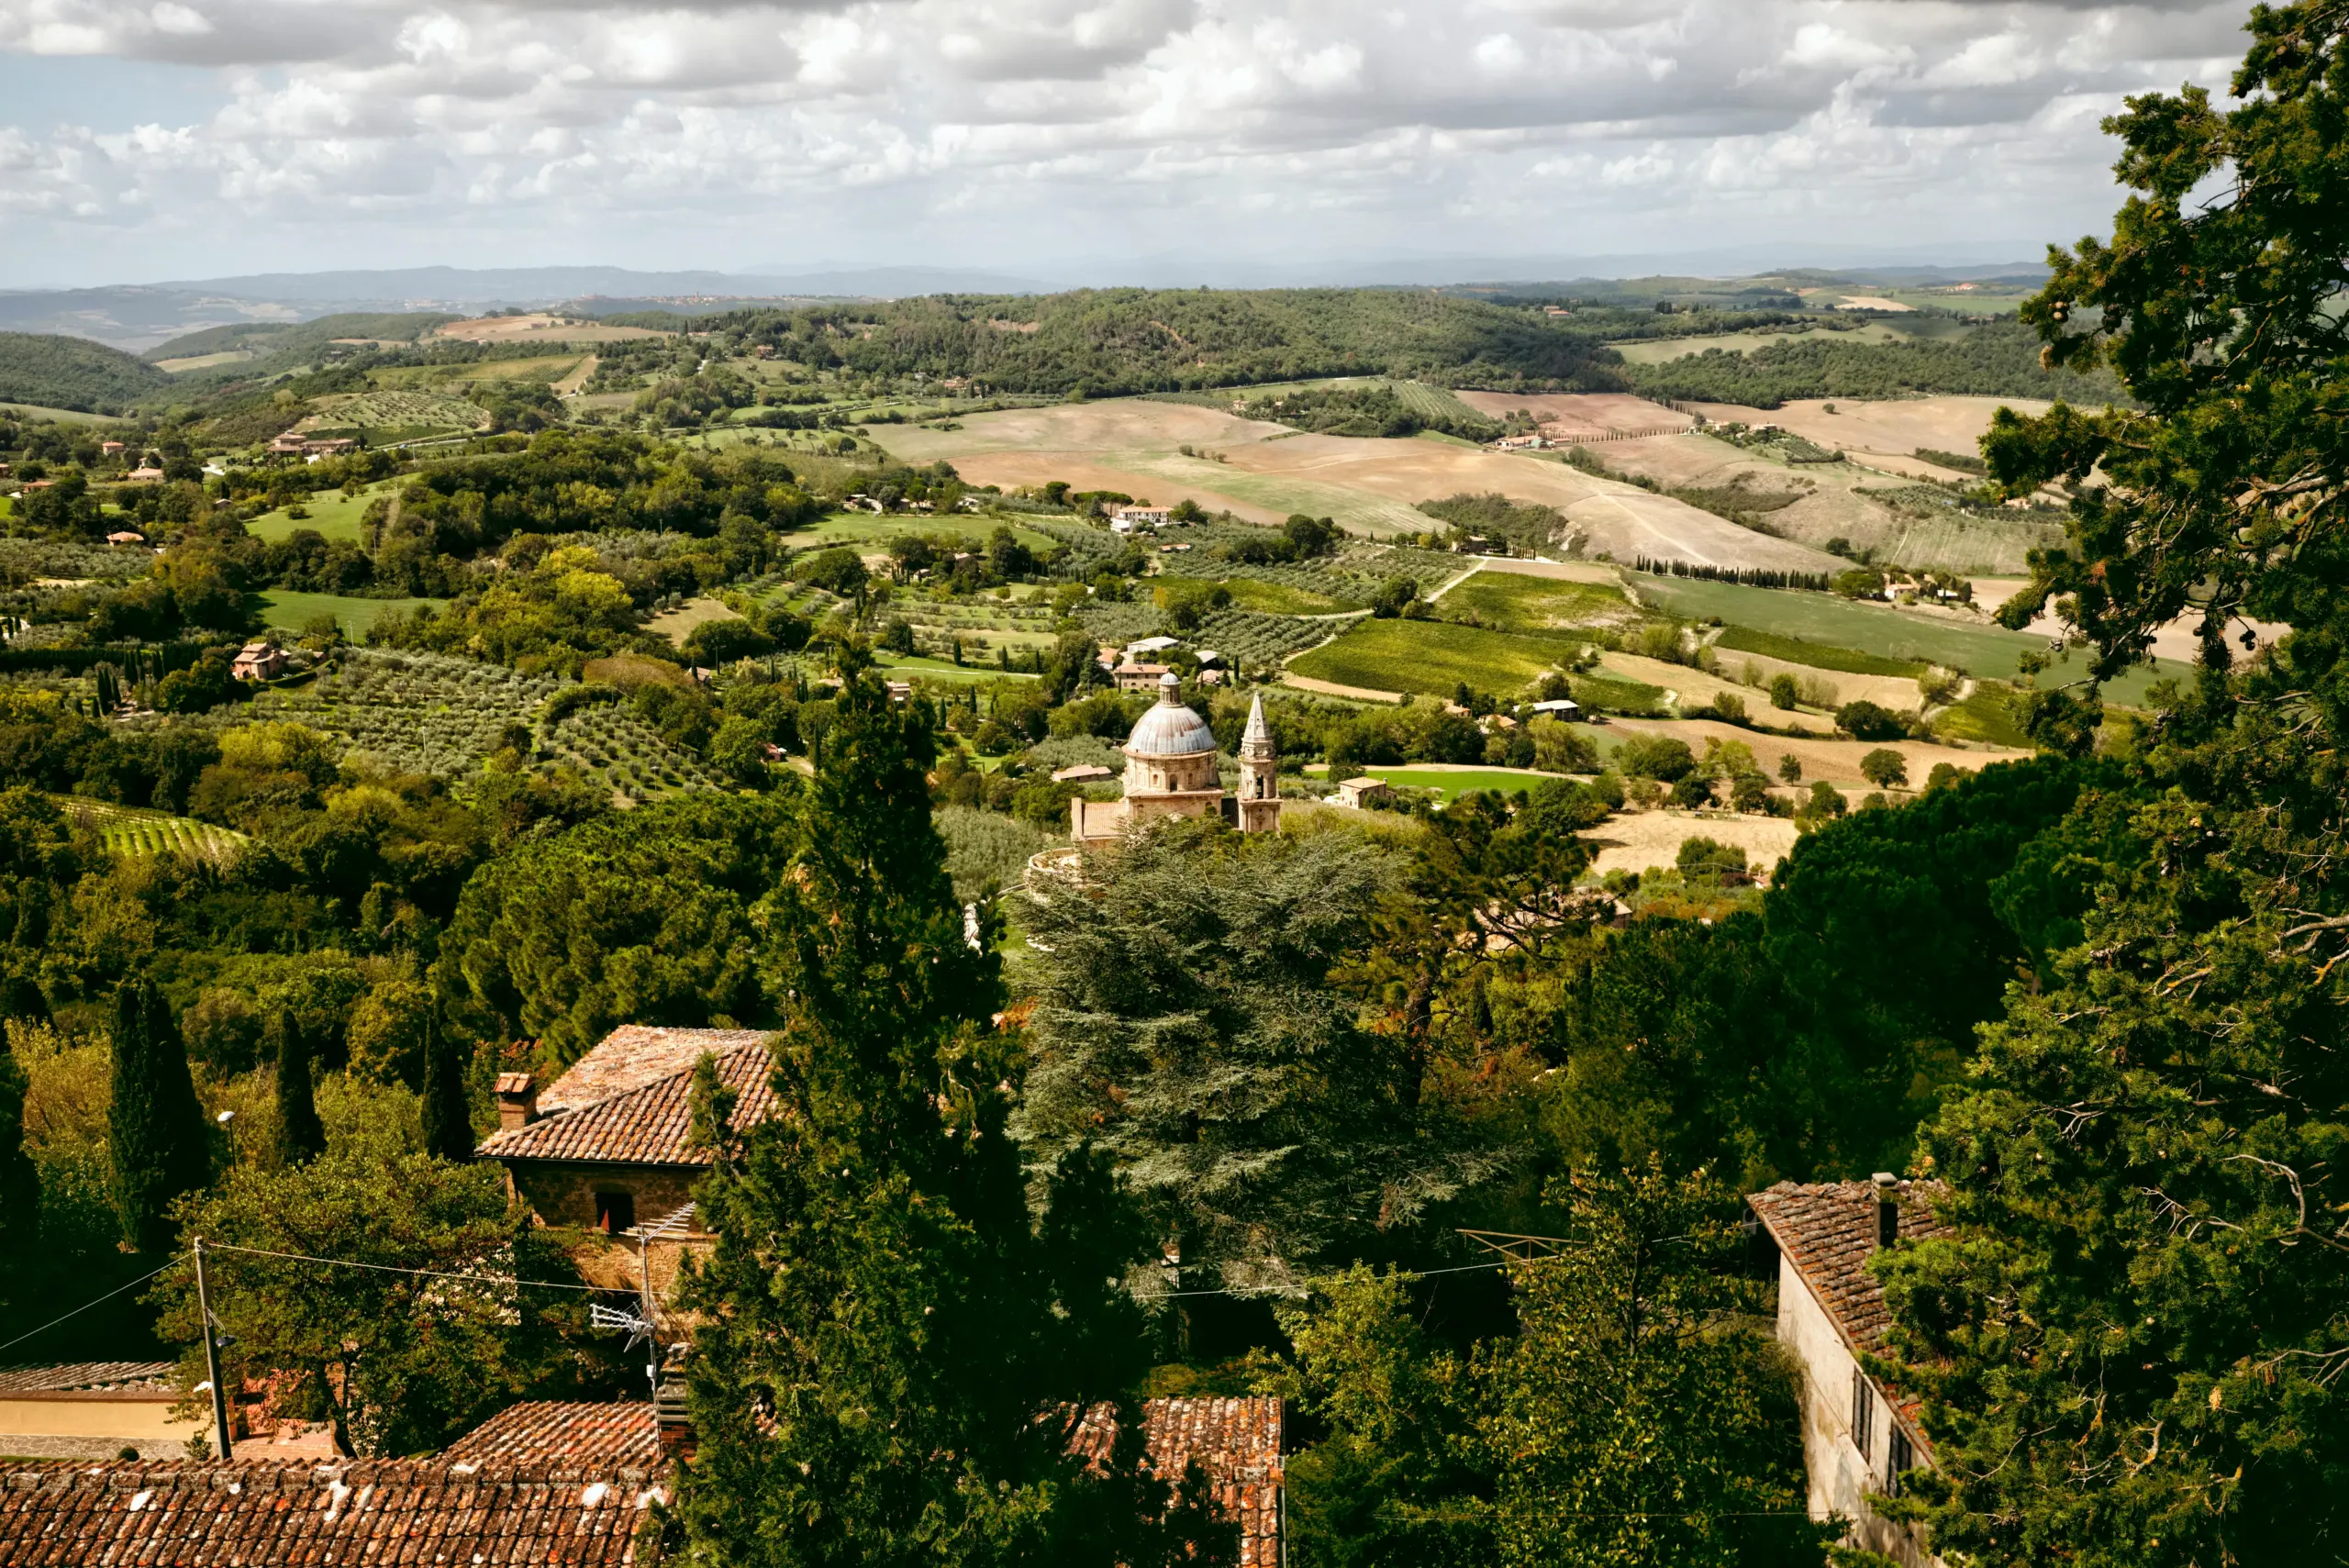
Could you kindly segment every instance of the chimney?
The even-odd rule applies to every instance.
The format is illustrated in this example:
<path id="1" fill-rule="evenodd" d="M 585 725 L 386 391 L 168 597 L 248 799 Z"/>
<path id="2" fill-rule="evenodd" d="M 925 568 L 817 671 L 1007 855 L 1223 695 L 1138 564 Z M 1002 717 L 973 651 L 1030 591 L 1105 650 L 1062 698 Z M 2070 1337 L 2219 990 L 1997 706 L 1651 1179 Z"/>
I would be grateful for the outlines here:
<path id="1" fill-rule="evenodd" d="M 537 1090 L 532 1075 L 527 1073 L 506 1073 L 498 1075 L 495 1081 L 495 1093 L 498 1103 L 500 1130 L 507 1130 L 528 1126 L 537 1119 Z"/>
<path id="2" fill-rule="evenodd" d="M 1872 1177 L 1876 1195 L 1876 1249 L 1890 1248 L 1898 1240 L 1899 1221 L 1898 1178 L 1891 1173 L 1877 1172 Z"/>
<path id="3" fill-rule="evenodd" d="M 664 1370 L 655 1388 L 655 1408 L 658 1442 L 663 1460 L 672 1463 L 693 1460 L 698 1444 L 687 1407 L 685 1384 L 682 1366 L 672 1365 Z"/>

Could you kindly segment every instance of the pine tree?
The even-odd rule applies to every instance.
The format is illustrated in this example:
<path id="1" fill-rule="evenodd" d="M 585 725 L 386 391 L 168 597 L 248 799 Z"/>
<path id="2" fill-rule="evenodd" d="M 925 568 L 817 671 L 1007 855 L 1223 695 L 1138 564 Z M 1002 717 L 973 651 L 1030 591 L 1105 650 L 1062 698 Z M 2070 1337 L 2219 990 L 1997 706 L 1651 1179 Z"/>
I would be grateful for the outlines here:
<path id="1" fill-rule="evenodd" d="M 702 1320 L 689 1385 L 700 1451 L 681 1482 L 674 1522 L 685 1561 L 715 1564 L 1120 1562 L 1132 1565 L 1225 1561 L 1232 1535 L 1141 1473 L 1140 1412 L 1129 1396 L 1148 1362 L 1140 1313 L 1109 1283 L 1141 1255 L 1141 1232 L 1118 1216 L 1116 1186 L 1086 1151 L 1068 1155 L 1050 1178 L 1041 1240 L 1031 1222 L 1018 1151 L 1004 1130 L 1019 1058 L 1015 1041 L 986 1021 L 1000 1001 L 997 959 L 965 943 L 923 780 L 936 751 L 926 704 L 894 711 L 877 680 L 852 680 L 802 808 L 796 865 L 763 906 L 772 995 L 791 999 L 774 1048 L 775 1111 L 751 1129 L 732 1132 L 711 1066 L 699 1069 L 696 1129 L 718 1154 L 699 1197 L 719 1245 L 685 1293 Z M 1120 1400 L 1119 1441 L 1097 1473 L 1069 1456 L 1070 1418 L 1098 1400 Z"/>
<path id="2" fill-rule="evenodd" d="M 300 1165 L 326 1151 L 326 1134 L 315 1106 L 313 1072 L 307 1033 L 301 1022 L 288 1012 L 281 1011 L 271 1018 L 270 1032 L 276 1037 L 276 1101 L 278 1113 L 277 1152 L 281 1165 Z"/>
<path id="3" fill-rule="evenodd" d="M 456 1047 L 431 1014 L 425 1020 L 426 1034 L 423 1086 L 423 1113 L 426 1152 L 439 1158 L 462 1163 L 471 1159 L 474 1143 L 462 1069 Z"/>
<path id="4" fill-rule="evenodd" d="M 2077 939 L 2037 966 L 1922 1139 L 1954 1237 L 1881 1252 L 1898 1385 L 1920 1398 L 1935 1463 L 1903 1497 L 1954 1562 L 2127 1568 L 2340 1562 L 2349 1526 L 2349 1065 L 2342 1026 L 2349 984 L 2349 428 L 2338 416 L 2349 386 L 2335 296 L 2349 249 L 2337 194 L 2349 186 L 2349 10 L 2337 0 L 2301 0 L 2253 12 L 2252 45 L 2222 109 L 2204 88 L 2136 97 L 2106 127 L 2125 143 L 2117 172 L 2132 189 L 2111 239 L 2051 253 L 2051 283 L 2021 309 L 2056 364 L 2112 369 L 2136 406 L 1996 417 L 1984 456 L 2010 494 L 2066 476 L 2078 485 L 2064 548 L 2033 553 L 2034 582 L 1999 611 L 2014 626 L 2052 603 L 2108 677 L 2132 663 L 2181 615 L 2199 622 L 2201 678 L 2113 751 L 2133 769 L 2143 804 L 2120 814 L 2110 850 L 2032 873 L 2073 893 Z M 2032 717 L 2065 737 L 2094 740 L 2094 694 L 2034 693 Z M 2085 845 L 2103 837 L 2084 798 L 2069 835 Z"/>
<path id="5" fill-rule="evenodd" d="M 150 1253 L 169 1250 L 175 1240 L 169 1210 L 177 1198 L 206 1184 L 210 1173 L 206 1125 L 194 1090 L 182 1037 L 165 1001 L 152 981 L 139 975 L 120 983 L 115 996 L 109 1140 L 113 1195 L 126 1240 L 138 1251 Z"/>

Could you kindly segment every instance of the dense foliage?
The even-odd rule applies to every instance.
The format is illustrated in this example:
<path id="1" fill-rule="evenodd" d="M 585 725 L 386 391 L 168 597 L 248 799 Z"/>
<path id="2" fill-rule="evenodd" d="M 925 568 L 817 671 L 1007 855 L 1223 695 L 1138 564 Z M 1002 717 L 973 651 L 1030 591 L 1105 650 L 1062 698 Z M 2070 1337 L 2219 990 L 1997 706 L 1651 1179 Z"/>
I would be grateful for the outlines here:
<path id="1" fill-rule="evenodd" d="M 718 1246 L 685 1291 L 700 1319 L 690 1388 L 700 1451 L 682 1478 L 674 1523 L 685 1562 L 714 1563 L 840 1564 L 914 1560 L 974 1564 L 1085 1561 L 1144 1565 L 1234 1561 L 1232 1527 L 1209 1521 L 1195 1478 L 1186 1504 L 1141 1472 L 1140 1410 L 1131 1395 L 1148 1361 L 1141 1315 L 1114 1283 L 1146 1248 L 1102 1166 L 1081 1148 L 1060 1159 L 1032 1222 L 1018 1149 L 1004 1133 L 1019 1076 L 1018 1042 L 987 1021 L 1003 998 L 995 956 L 964 939 L 922 777 L 936 751 L 926 715 L 896 711 L 869 677 L 849 691 L 827 760 L 807 792 L 789 874 L 777 880 L 763 913 L 772 945 L 767 985 L 783 1001 L 772 1115 L 738 1139 L 727 1130 L 731 1099 L 707 1062 L 696 1084 L 696 1133 L 719 1154 L 701 1203 Z M 1070 1450 L 1078 1417 L 1108 1401 L 1120 1435 L 1097 1466 Z"/>
<path id="2" fill-rule="evenodd" d="M 2306 0 L 2254 13 L 2252 46 L 2222 113 L 2201 89 L 2135 98 L 2110 126 L 2125 142 L 2117 172 L 2132 191 L 2111 239 L 2054 253 L 2054 277 L 2025 310 L 2059 364 L 2111 367 L 2142 409 L 2002 419 L 1985 447 L 1995 476 L 2013 487 L 2062 474 L 2086 485 L 2063 549 L 2040 558 L 2017 617 L 2051 599 L 2110 672 L 2142 654 L 2152 628 L 2185 611 L 2201 616 L 2203 675 L 2143 739 L 2134 810 L 2074 813 L 2074 837 L 2113 847 L 2071 946 L 2011 996 L 1970 1078 L 1924 1136 L 1959 1237 L 1896 1254 L 1884 1267 L 1900 1332 L 1898 1376 L 1922 1393 L 1939 1469 L 1918 1481 L 1916 1508 L 1943 1547 L 1985 1563 L 2179 1564 L 2337 1558 L 2348 1524 L 2349 1233 L 2342 1152 L 2349 1139 L 2343 1029 L 2349 884 L 2340 872 L 2349 717 L 2349 537 L 2340 516 L 2349 460 L 2336 417 L 2348 371 L 2332 298 L 2349 245 L 2337 208 L 2349 151 L 2349 6 Z M 2288 635 L 2238 663 L 2228 640 L 2238 614 L 2284 624 Z M 2094 705 L 2065 694 L 2039 715 L 2051 737 L 2076 737 Z"/>

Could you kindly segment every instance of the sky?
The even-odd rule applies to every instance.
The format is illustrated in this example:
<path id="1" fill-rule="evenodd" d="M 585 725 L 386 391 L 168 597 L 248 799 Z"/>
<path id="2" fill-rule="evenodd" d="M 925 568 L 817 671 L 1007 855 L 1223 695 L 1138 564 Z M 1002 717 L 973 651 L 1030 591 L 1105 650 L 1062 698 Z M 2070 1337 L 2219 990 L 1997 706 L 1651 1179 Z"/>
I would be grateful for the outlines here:
<path id="1" fill-rule="evenodd" d="M 2224 83 L 2243 50 L 2247 1 L 1831 0 L 709 0 L 671 6 L 552 0 L 0 0 L 0 286 L 77 286 L 349 267 L 604 265 L 776 272 L 847 265 L 977 267 L 1061 281 L 1213 281 L 1246 270 L 1295 281 L 1399 262 L 1453 282 L 1578 259 L 1758 264 L 2020 261 L 2110 223 L 2114 145 L 2099 126 L 2129 93 Z"/>

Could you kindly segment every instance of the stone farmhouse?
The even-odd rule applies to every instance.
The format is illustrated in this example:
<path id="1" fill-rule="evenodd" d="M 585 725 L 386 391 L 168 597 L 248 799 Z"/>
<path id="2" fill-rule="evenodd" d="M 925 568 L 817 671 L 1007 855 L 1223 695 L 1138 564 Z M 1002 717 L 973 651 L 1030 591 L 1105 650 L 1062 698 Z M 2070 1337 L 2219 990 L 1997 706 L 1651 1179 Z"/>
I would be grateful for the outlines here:
<path id="1" fill-rule="evenodd" d="M 1239 751 L 1240 786 L 1236 796 L 1227 795 L 1220 783 L 1217 742 L 1206 719 L 1180 701 L 1177 678 L 1170 672 L 1160 677 L 1160 700 L 1138 720 L 1122 752 L 1127 758 L 1121 799 L 1103 803 L 1076 798 L 1070 801 L 1072 840 L 1079 845 L 1114 842 L 1129 828 L 1168 817 L 1221 816 L 1247 833 L 1276 830 L 1280 813 L 1276 751 L 1259 695 L 1253 703 Z"/>
<path id="2" fill-rule="evenodd" d="M 1860 1357 L 1882 1352 L 1889 1319 L 1881 1286 L 1864 1266 L 1877 1251 L 1950 1233 L 1932 1208 L 1941 1186 L 1879 1173 L 1870 1181 L 1802 1184 L 1785 1182 L 1749 1196 L 1747 1204 L 1776 1253 L 1779 1282 L 1776 1334 L 1803 1368 L 1802 1431 L 1811 1516 L 1841 1515 L 1853 1521 L 1850 1542 L 1913 1568 L 1938 1568 L 1940 1562 L 1910 1526 L 1878 1515 L 1874 1500 L 1898 1493 L 1903 1473 L 1932 1465 L 1932 1450 L 1920 1425 L 1918 1404 L 1876 1383 L 1861 1367 Z"/>

